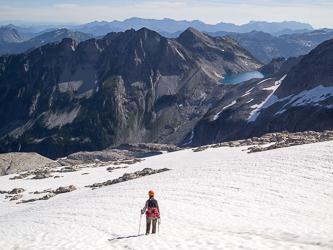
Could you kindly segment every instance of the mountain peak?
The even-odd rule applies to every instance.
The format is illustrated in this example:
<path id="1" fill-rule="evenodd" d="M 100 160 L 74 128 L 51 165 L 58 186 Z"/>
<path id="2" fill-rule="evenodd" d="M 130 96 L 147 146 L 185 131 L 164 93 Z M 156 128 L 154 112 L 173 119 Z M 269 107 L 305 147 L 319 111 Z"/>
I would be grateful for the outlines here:
<path id="1" fill-rule="evenodd" d="M 177 41 L 184 45 L 184 43 L 189 44 L 187 43 L 195 44 L 193 43 L 204 42 L 209 42 L 210 40 L 210 36 L 199 31 L 192 27 L 190 27 L 184 31 L 177 39 Z"/>

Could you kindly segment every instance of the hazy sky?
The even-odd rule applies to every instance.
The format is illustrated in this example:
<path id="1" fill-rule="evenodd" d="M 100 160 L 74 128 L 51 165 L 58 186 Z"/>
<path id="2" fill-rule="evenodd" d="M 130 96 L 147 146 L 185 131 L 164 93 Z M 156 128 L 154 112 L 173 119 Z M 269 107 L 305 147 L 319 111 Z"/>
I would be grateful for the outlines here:
<path id="1" fill-rule="evenodd" d="M 138 0 L 134 1 L 120 0 L 66 0 L 0 0 L 0 21 L 10 20 L 64 22 L 85 23 L 95 21 L 110 21 L 117 20 L 122 21 L 128 18 L 134 17 L 158 19 L 169 18 L 177 20 L 199 20 L 209 24 L 216 24 L 220 22 L 233 23 L 238 25 L 247 23 L 252 20 L 257 21 L 279 22 L 284 21 L 296 21 L 310 24 L 315 28 L 333 28 L 333 0 L 252 0 L 227 0 L 223 1 L 213 0 L 191 0 L 168 1 Z"/>

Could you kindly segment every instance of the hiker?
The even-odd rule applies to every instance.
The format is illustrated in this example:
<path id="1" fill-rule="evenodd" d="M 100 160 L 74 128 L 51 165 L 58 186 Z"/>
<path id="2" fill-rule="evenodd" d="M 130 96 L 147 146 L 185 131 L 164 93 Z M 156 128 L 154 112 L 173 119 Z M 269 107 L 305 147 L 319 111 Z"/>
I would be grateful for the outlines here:
<path id="1" fill-rule="evenodd" d="M 141 211 L 141 213 L 142 215 L 145 211 L 146 213 L 146 235 L 150 233 L 150 228 L 152 222 L 152 232 L 153 234 L 156 233 L 156 227 L 157 219 L 161 218 L 160 217 L 160 212 L 157 200 L 154 199 L 154 192 L 151 190 L 148 192 L 149 198 L 146 202 L 144 207 Z"/>

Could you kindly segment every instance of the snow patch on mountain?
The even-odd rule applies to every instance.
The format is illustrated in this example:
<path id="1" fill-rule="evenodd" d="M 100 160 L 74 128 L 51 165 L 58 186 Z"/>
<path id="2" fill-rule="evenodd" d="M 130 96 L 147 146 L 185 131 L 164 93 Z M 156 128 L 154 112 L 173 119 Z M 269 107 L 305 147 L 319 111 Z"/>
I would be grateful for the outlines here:
<path id="1" fill-rule="evenodd" d="M 271 79 L 272 78 L 269 78 L 265 79 L 257 83 L 257 85 L 258 85 L 266 81 Z"/>
<path id="2" fill-rule="evenodd" d="M 241 96 L 244 97 L 250 94 L 251 92 L 254 88 L 255 87 L 252 88 L 249 90 L 243 95 Z"/>
<path id="3" fill-rule="evenodd" d="M 267 101 L 270 107 L 273 103 L 277 101 L 277 97 L 275 95 L 271 101 L 270 99 L 281 84 L 287 75 L 284 75 L 280 80 L 276 81 L 274 85 L 270 87 L 262 89 L 265 90 L 272 90 L 272 91 L 268 96 L 262 103 L 250 106 L 255 110 L 252 110 L 248 119 L 248 122 L 254 122 L 259 115 L 260 114 L 260 110 L 266 108 L 267 106 L 268 105 L 264 106 Z"/>
<path id="4" fill-rule="evenodd" d="M 182 145 L 183 146 L 190 144 L 191 144 L 194 137 L 194 127 L 193 127 L 191 132 L 191 136 L 189 142 Z"/>
<path id="5" fill-rule="evenodd" d="M 220 114 L 226 109 L 232 106 L 238 102 L 236 101 L 235 99 L 232 103 L 224 107 L 219 113 L 214 116 L 214 121 L 218 119 Z"/>
<path id="6" fill-rule="evenodd" d="M 332 108 L 332 105 L 328 105 L 326 106 L 320 105 L 320 103 L 330 97 L 333 97 L 333 87 L 324 87 L 321 85 L 317 86 L 317 87 L 310 90 L 306 90 L 296 95 L 287 103 L 282 107 L 280 111 L 279 111 L 274 115 L 281 114 L 286 111 L 286 107 L 289 106 L 295 107 L 296 106 L 307 106 L 305 105 L 322 106 L 328 108 Z"/>

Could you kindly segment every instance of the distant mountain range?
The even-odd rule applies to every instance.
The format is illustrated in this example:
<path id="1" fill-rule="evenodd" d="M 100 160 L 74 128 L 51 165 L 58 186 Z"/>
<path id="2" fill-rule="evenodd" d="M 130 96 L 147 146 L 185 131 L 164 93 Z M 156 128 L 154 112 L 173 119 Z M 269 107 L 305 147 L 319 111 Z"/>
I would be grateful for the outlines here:
<path id="1" fill-rule="evenodd" d="M 333 38 L 333 31 L 327 30 L 317 30 L 306 33 L 303 33 L 284 35 L 277 37 L 262 31 L 253 31 L 246 33 L 238 33 L 221 31 L 217 32 L 207 32 L 210 36 L 217 37 L 228 35 L 238 42 L 242 46 L 245 48 L 263 63 L 268 63 L 274 58 L 283 57 L 288 58 L 307 54 L 311 50 L 313 49 L 322 42 Z M 94 35 L 81 32 L 78 31 L 74 32 L 67 29 L 63 29 L 50 31 L 29 39 L 23 34 L 14 29 L 8 27 L 0 28 L 0 40 L 8 42 L 0 44 L 0 55 L 7 54 L 15 54 L 24 52 L 32 48 L 36 48 L 48 43 L 51 43 L 56 41 L 60 42 L 64 38 L 72 38 L 78 42 L 84 41 L 93 38 Z M 98 39 L 110 39 L 110 36 L 117 36 L 122 33 L 121 31 L 119 32 L 111 32 L 106 36 L 99 36 Z M 161 32 L 162 36 L 177 38 L 182 32 L 173 33 Z M 89 32 L 89 27 L 87 26 L 84 28 Z"/>
<path id="2" fill-rule="evenodd" d="M 115 32 L 124 31 L 133 28 L 137 30 L 145 27 L 160 33 L 162 32 L 173 33 L 181 31 L 182 32 L 188 28 L 191 27 L 203 32 L 216 32 L 220 31 L 242 33 L 252 32 L 253 30 L 266 32 L 272 34 L 276 33 L 280 34 L 290 34 L 294 31 L 303 30 L 311 31 L 315 29 L 309 24 L 292 21 L 276 22 L 271 23 L 260 21 L 252 21 L 247 24 L 241 25 L 237 25 L 230 23 L 224 23 L 222 22 L 215 25 L 206 24 L 203 22 L 198 20 L 192 21 L 178 21 L 166 18 L 162 20 L 138 18 L 134 17 L 123 21 L 116 21 L 108 22 L 104 21 L 100 22 L 97 21 L 80 25 L 71 25 L 67 24 L 57 25 L 36 25 L 28 27 L 26 26 L 22 26 L 22 22 L 16 22 L 20 25 L 14 25 L 8 22 L 7 26 L 16 30 L 30 37 L 34 37 L 33 33 L 37 34 L 36 36 L 41 34 L 40 32 L 46 32 L 57 29 L 66 28 L 75 31 L 92 34 L 96 36 L 104 35 L 110 32 Z M 3 26 L 7 25 L 2 22 Z"/>
<path id="3" fill-rule="evenodd" d="M 8 41 L 12 41 L 6 43 L 0 44 L 0 55 L 7 54 L 16 54 L 25 52 L 30 49 L 37 48 L 41 46 L 49 43 L 60 42 L 64 38 L 72 38 L 76 41 L 79 42 L 94 38 L 94 36 L 90 34 L 86 34 L 78 31 L 74 32 L 67 29 L 56 30 L 44 33 L 36 37 L 30 39 L 16 30 L 7 27 L 3 28 L 0 28 L 0 40 L 6 39 L 1 35 L 5 33 Z"/>
<path id="4" fill-rule="evenodd" d="M 5 28 L 0 28 L 0 44 L 17 43 L 23 42 L 29 40 L 30 38 L 14 29 L 12 29 L 8 27 L 3 27 Z"/>
<path id="5" fill-rule="evenodd" d="M 307 54 L 318 45 L 326 40 L 333 39 L 333 31 L 318 30 L 306 33 L 292 34 L 275 37 L 267 33 L 255 31 L 249 33 L 239 34 L 230 34 L 230 36 L 238 42 L 242 46 L 252 53 L 255 57 L 264 63 L 267 63 L 274 58 L 283 57 L 288 58 Z"/>

